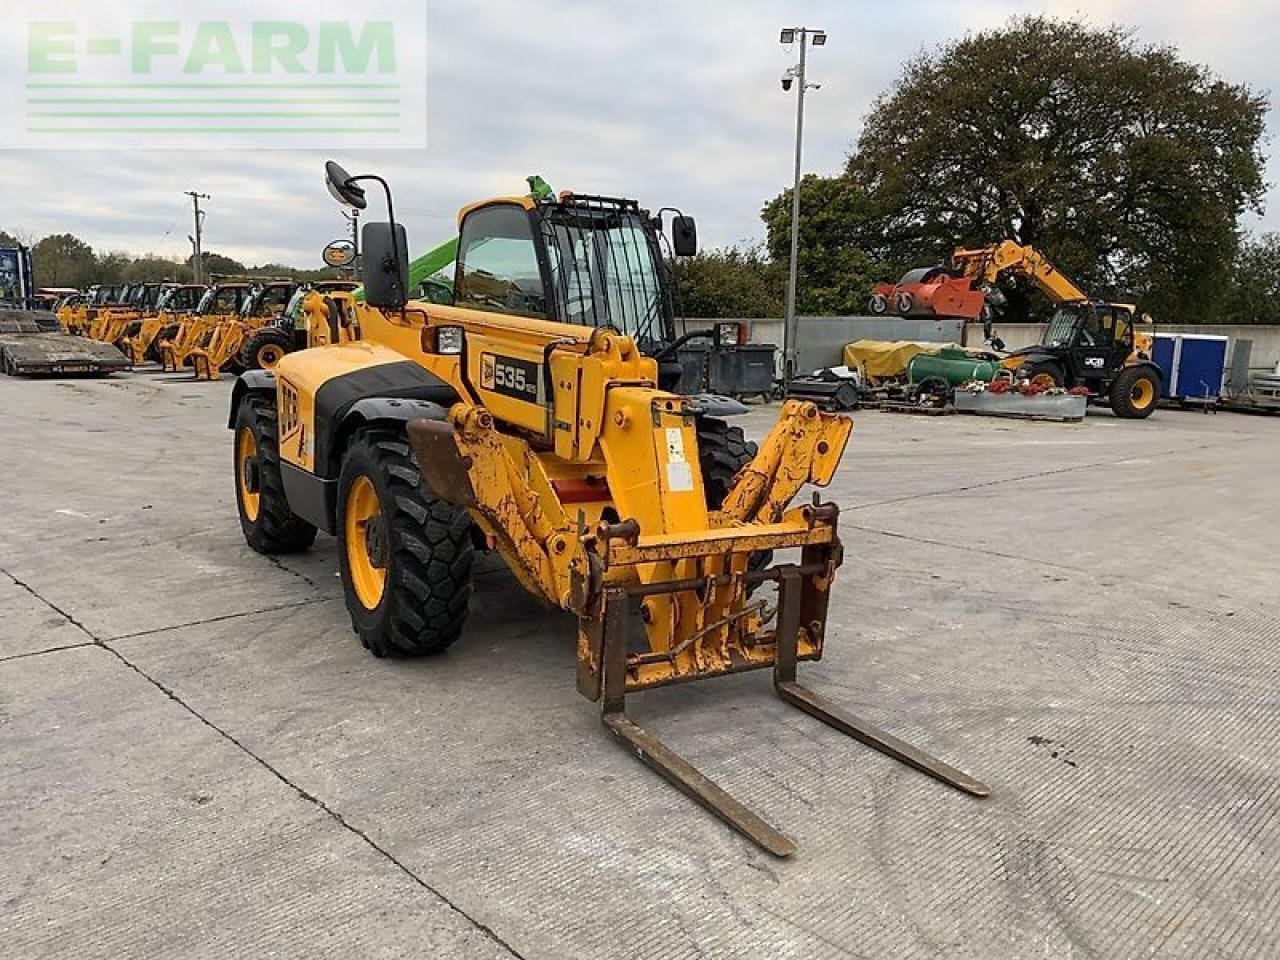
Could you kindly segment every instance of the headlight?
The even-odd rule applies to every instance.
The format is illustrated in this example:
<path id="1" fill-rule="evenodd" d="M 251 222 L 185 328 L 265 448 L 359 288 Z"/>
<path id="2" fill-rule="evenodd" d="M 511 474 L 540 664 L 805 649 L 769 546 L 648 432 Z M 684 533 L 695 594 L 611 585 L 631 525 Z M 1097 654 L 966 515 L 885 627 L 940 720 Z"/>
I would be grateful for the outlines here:
<path id="1" fill-rule="evenodd" d="M 442 326 L 436 328 L 435 346 L 437 354 L 446 355 L 460 355 L 464 350 L 465 337 L 463 328 L 456 326 Z"/>

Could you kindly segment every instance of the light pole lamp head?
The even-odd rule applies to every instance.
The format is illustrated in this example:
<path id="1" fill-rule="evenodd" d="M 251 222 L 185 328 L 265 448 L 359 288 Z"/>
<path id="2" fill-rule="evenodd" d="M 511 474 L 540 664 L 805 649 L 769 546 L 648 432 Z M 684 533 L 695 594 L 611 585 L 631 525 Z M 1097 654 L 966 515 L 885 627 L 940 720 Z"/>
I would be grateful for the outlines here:
<path id="1" fill-rule="evenodd" d="M 827 41 L 827 35 L 824 31 L 818 30 L 820 31 L 813 31 L 810 36 L 811 42 L 813 46 L 824 46 Z"/>
<path id="2" fill-rule="evenodd" d="M 780 35 L 780 42 L 783 44 L 791 44 L 795 42 L 796 34 L 796 30 L 792 28 L 782 29 Z"/>

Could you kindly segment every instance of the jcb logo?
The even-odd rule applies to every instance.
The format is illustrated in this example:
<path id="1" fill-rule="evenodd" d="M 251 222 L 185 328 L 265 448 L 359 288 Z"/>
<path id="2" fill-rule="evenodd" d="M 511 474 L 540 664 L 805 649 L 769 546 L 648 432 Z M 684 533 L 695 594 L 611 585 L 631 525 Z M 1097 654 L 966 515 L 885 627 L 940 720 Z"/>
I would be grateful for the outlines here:
<path id="1" fill-rule="evenodd" d="M 299 424 L 298 397 L 296 389 L 286 381 L 282 380 L 280 384 L 280 418 L 279 427 L 281 439 L 287 437 L 297 429 Z"/>

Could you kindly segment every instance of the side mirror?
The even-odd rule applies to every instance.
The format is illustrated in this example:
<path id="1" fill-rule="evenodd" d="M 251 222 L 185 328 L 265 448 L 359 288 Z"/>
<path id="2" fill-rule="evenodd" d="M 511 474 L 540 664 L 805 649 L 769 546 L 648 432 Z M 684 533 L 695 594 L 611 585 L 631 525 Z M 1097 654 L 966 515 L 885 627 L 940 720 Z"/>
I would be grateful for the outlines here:
<path id="1" fill-rule="evenodd" d="M 365 301 L 374 308 L 400 310 L 407 304 L 406 282 L 409 272 L 407 233 L 401 224 L 371 222 L 364 225 L 362 234 L 363 274 Z"/>
<path id="2" fill-rule="evenodd" d="M 342 205 L 358 210 L 363 210 L 367 208 L 367 199 L 364 189 L 352 182 L 352 177 L 343 167 L 333 161 L 326 162 L 325 173 L 326 185 L 331 195 Z"/>
<path id="3" fill-rule="evenodd" d="M 697 232 L 694 218 L 685 216 L 675 216 L 672 222 L 672 236 L 674 253 L 678 257 L 690 257 L 697 254 Z"/>

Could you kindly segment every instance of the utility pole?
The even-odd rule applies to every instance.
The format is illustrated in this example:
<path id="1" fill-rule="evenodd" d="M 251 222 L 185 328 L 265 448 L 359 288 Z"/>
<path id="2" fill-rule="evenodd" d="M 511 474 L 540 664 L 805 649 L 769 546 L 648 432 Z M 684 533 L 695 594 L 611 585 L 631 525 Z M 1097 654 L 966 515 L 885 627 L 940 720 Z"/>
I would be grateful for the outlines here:
<path id="1" fill-rule="evenodd" d="M 809 43 L 818 46 L 824 46 L 828 37 L 824 31 L 800 27 L 783 29 L 781 33 L 781 44 L 791 44 L 799 40 L 799 58 L 797 66 L 788 69 L 783 75 L 782 84 L 784 91 L 789 91 L 793 83 L 798 85 L 790 246 L 789 272 L 784 325 L 783 379 L 788 382 L 796 373 L 796 308 L 798 269 L 798 252 L 802 151 L 805 93 L 808 88 L 819 89 L 821 84 L 808 84 L 806 72 L 806 50 Z"/>
<path id="2" fill-rule="evenodd" d="M 204 194 L 189 190 L 185 194 L 193 199 L 195 236 L 189 238 L 193 246 L 194 253 L 193 260 L 193 281 L 197 284 L 202 283 L 203 259 L 202 235 L 205 212 L 200 209 L 200 201 L 210 199 L 209 195 Z"/>

